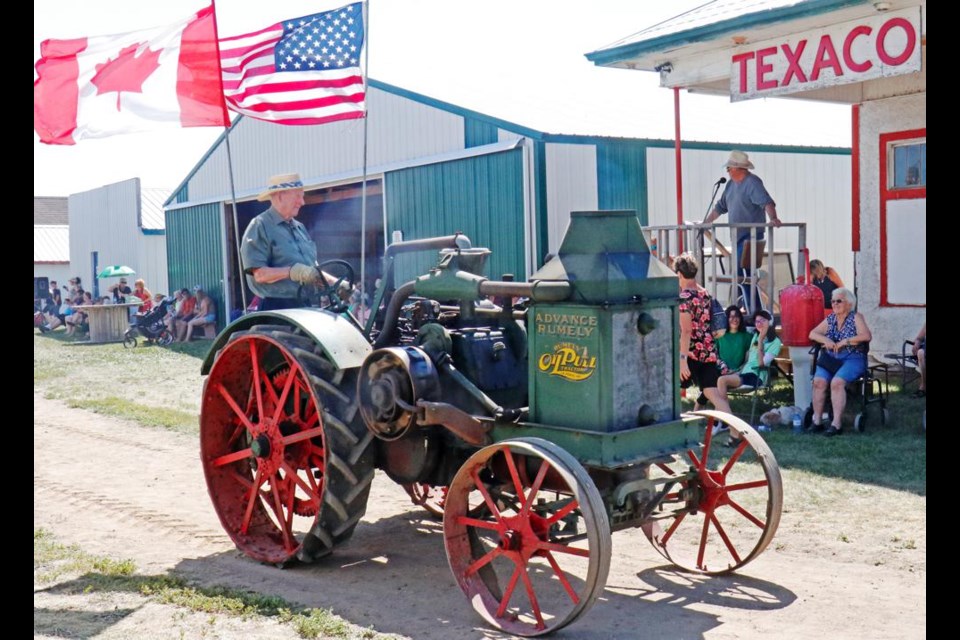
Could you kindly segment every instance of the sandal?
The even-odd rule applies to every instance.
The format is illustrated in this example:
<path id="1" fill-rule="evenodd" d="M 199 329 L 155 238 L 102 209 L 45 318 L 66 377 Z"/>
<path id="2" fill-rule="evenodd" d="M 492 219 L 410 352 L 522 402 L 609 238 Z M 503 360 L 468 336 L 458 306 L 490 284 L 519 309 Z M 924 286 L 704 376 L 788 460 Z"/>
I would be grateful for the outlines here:
<path id="1" fill-rule="evenodd" d="M 924 398 L 925 396 L 925 389 L 918 389 L 918 390 L 914 392 L 911 396 L 913 398 Z"/>
<path id="2" fill-rule="evenodd" d="M 831 437 L 836 436 L 841 434 L 841 428 L 832 425 L 824 431 L 824 437 Z"/>

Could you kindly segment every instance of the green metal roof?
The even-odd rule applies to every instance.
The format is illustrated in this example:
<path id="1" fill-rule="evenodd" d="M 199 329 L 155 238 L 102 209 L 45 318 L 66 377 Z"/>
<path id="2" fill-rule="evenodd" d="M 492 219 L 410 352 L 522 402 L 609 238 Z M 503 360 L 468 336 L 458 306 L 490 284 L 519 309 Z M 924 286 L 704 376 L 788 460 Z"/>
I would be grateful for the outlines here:
<path id="1" fill-rule="evenodd" d="M 850 6 L 866 4 L 869 0 L 715 0 L 671 19 L 645 29 L 599 50 L 585 54 L 587 59 L 599 66 L 607 66 L 648 54 L 656 53 L 692 44 L 714 40 L 728 33 L 826 13 Z"/>

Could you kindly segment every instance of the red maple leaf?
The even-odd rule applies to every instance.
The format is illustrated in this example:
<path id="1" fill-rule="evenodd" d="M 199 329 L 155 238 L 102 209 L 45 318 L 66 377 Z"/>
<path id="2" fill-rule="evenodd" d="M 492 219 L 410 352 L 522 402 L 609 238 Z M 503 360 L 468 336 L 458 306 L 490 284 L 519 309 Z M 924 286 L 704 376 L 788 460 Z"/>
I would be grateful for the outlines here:
<path id="1" fill-rule="evenodd" d="M 142 84 L 159 66 L 157 61 L 163 49 L 153 52 L 148 47 L 140 57 L 134 56 L 140 44 L 133 44 L 121 50 L 115 59 L 109 59 L 106 63 L 96 65 L 96 72 L 91 81 L 98 89 L 97 93 L 100 94 L 117 91 L 117 108 L 120 112 L 120 93 L 124 91 L 142 93 Z"/>

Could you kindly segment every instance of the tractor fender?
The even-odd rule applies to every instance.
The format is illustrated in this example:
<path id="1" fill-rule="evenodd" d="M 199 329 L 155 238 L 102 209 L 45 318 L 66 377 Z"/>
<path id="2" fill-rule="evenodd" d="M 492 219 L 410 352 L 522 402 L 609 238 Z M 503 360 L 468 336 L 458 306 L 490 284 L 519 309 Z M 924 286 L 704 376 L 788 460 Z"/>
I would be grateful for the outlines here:
<path id="1" fill-rule="evenodd" d="M 372 346 L 357 327 L 344 316 L 320 309 L 312 308 L 298 308 L 272 311 L 253 312 L 242 316 L 227 326 L 216 338 L 201 366 L 201 375 L 208 374 L 219 351 L 229 340 L 231 335 L 239 331 L 244 331 L 255 325 L 284 324 L 297 327 L 314 340 L 323 350 L 325 354 L 338 369 L 347 369 L 361 366 L 365 358 L 372 350 Z"/>

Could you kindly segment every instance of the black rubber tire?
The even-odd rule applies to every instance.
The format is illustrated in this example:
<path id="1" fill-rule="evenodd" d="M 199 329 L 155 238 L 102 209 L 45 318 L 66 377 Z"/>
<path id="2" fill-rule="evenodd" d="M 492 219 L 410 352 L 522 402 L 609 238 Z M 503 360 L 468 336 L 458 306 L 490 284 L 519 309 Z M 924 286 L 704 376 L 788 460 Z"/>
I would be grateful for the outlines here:
<path id="1" fill-rule="evenodd" d="M 137 345 L 137 339 L 134 337 L 128 335 L 124 337 L 123 344 L 124 348 L 135 348 Z"/>
<path id="2" fill-rule="evenodd" d="M 323 429 L 325 472 L 319 509 L 308 533 L 303 536 L 294 554 L 279 560 L 272 558 L 268 561 L 283 565 L 295 559 L 304 562 L 313 562 L 331 553 L 335 547 L 348 541 L 365 511 L 374 473 L 375 451 L 373 435 L 363 423 L 356 398 L 358 368 L 340 371 L 324 356 L 319 344 L 296 328 L 284 325 L 258 325 L 232 335 L 226 346 L 217 353 L 210 375 L 216 375 L 216 363 L 231 344 L 246 336 L 263 336 L 276 341 L 293 357 L 308 376 L 323 414 Z M 210 396 L 206 390 L 210 381 L 208 377 L 201 413 L 201 430 L 215 427 L 204 422 L 205 406 Z M 265 372 L 271 376 L 286 367 L 286 361 L 277 353 L 278 360 L 273 371 L 265 366 Z M 266 560 L 251 553 L 238 542 L 238 548 L 255 559 Z M 236 543 L 237 538 L 228 530 Z"/>

